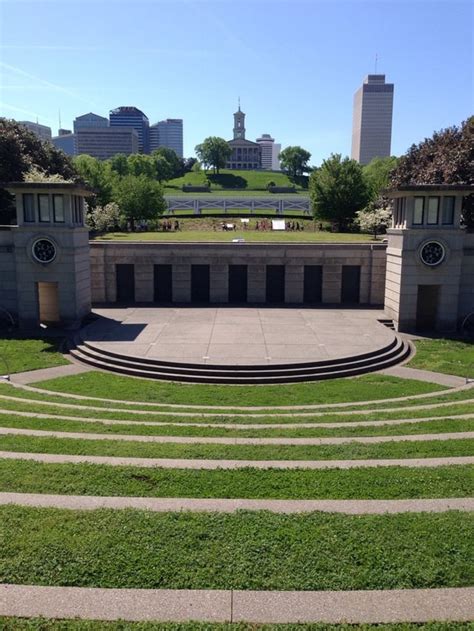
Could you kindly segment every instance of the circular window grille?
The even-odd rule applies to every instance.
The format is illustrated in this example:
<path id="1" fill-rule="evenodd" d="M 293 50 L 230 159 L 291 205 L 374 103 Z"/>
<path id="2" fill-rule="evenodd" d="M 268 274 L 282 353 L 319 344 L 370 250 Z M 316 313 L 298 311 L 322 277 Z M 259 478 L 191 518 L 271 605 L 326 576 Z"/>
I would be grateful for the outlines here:
<path id="1" fill-rule="evenodd" d="M 442 263 L 446 255 L 445 247 L 440 243 L 436 241 L 429 241 L 422 246 L 420 250 L 420 257 L 422 262 L 427 266 L 434 267 Z"/>
<path id="2" fill-rule="evenodd" d="M 56 257 L 57 252 L 56 247 L 53 242 L 48 239 L 42 238 L 35 241 L 32 246 L 32 254 L 35 260 L 41 263 L 51 263 Z"/>

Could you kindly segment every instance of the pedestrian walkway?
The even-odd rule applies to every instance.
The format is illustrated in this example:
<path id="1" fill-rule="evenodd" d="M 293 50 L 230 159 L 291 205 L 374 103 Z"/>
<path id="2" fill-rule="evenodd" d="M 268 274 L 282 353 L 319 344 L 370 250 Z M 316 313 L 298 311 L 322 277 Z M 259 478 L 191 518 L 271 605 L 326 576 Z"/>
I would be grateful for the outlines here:
<path id="1" fill-rule="evenodd" d="M 466 378 L 447 374 L 413 368 L 406 366 L 395 366 L 379 371 L 385 375 L 428 382 L 449 387 L 449 388 L 462 386 L 466 384 Z"/>
<path id="2" fill-rule="evenodd" d="M 0 584 L 0 616 L 37 617 L 61 619 L 77 618 L 98 620 L 153 621 L 183 621 L 269 623 L 321 622 L 326 623 L 379 623 L 445 621 L 471 621 L 474 617 L 474 588 L 466 588 L 324 591 L 273 591 L 130 589 L 63 587 Z"/>
<path id="3" fill-rule="evenodd" d="M 469 465 L 474 464 L 474 456 L 408 459 L 326 460 L 263 460 L 230 460 L 188 459 L 147 458 L 127 457 L 55 454 L 6 451 L 0 451 L 0 458 L 15 460 L 28 460 L 46 463 L 85 463 L 118 466 L 129 466 L 149 468 L 188 469 L 203 469 L 207 470 L 252 468 L 261 469 L 345 469 L 375 467 L 408 467 L 413 468 L 436 467 L 455 465 Z"/>
<path id="4" fill-rule="evenodd" d="M 325 437 L 293 438 L 289 437 L 249 438 L 186 436 L 150 435 L 107 434 L 28 429 L 0 427 L 0 435 L 15 435 L 37 437 L 50 437 L 64 439 L 69 439 L 150 443 L 173 444 L 200 444 L 237 446 L 242 445 L 285 445 L 316 446 L 354 444 L 372 444 L 396 442 L 417 442 L 474 439 L 474 432 L 457 432 L 399 435 L 335 437 Z"/>
<path id="5" fill-rule="evenodd" d="M 13 374 L 9 377 L 11 382 L 18 385 L 24 385 L 41 381 L 74 375 L 91 371 L 93 368 L 76 363 L 71 363 L 60 366 L 23 372 Z"/>
<path id="6" fill-rule="evenodd" d="M 60 495 L 25 493 L 0 493 L 0 505 L 12 504 L 26 506 L 79 510 L 94 510 L 103 508 L 114 509 L 133 509 L 157 512 L 179 511 L 232 513 L 240 510 L 253 511 L 262 510 L 278 513 L 302 513 L 319 511 L 324 512 L 350 514 L 387 514 L 419 512 L 437 513 L 451 510 L 474 511 L 474 498 L 409 499 L 381 500 L 362 499 L 358 500 L 292 500 L 184 498 L 122 497 Z"/>

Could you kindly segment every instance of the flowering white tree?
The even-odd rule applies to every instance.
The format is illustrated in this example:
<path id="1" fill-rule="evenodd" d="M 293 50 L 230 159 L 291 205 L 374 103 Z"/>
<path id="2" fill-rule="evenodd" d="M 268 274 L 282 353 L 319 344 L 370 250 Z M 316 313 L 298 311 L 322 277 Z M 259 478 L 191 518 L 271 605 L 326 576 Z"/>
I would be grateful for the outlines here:
<path id="1" fill-rule="evenodd" d="M 392 211 L 389 206 L 377 206 L 374 204 L 369 204 L 365 209 L 361 210 L 356 213 L 356 222 L 362 231 L 372 233 L 375 239 L 377 239 L 377 234 L 381 233 L 384 230 L 391 225 Z"/>
<path id="2" fill-rule="evenodd" d="M 115 230 L 119 230 L 124 227 L 124 221 L 122 216 L 121 216 L 119 207 L 116 203 L 112 202 L 103 206 L 98 206 L 88 213 L 88 217 L 87 222 L 89 227 L 95 231 L 100 232 L 105 232 Z"/>

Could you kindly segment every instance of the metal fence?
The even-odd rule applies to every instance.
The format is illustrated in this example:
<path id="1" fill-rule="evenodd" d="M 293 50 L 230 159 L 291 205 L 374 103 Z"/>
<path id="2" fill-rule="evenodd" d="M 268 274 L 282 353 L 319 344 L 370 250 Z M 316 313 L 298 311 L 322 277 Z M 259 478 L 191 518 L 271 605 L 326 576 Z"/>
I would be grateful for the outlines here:
<path id="1" fill-rule="evenodd" d="M 168 213 L 172 213 L 177 210 L 188 210 L 197 215 L 201 215 L 203 210 L 215 209 L 221 210 L 223 214 L 230 213 L 234 213 L 240 210 L 248 210 L 251 214 L 269 210 L 275 211 L 276 215 L 283 215 L 288 211 L 298 211 L 309 216 L 311 214 L 309 198 L 305 197 L 298 199 L 292 198 L 290 199 L 258 197 L 234 197 L 192 198 L 188 199 L 180 197 L 167 197 L 166 200 L 168 208 Z"/>

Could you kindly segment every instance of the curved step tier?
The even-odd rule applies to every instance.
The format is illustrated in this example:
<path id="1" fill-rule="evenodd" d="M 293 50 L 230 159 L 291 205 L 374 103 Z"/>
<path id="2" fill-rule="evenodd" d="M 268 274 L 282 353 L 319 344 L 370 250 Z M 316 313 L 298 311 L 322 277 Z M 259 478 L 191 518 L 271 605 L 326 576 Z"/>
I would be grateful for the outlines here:
<path id="1" fill-rule="evenodd" d="M 263 365 L 221 365 L 181 363 L 127 355 L 101 348 L 90 342 L 77 337 L 69 352 L 77 360 L 96 368 L 132 376 L 163 380 L 186 382 L 225 384 L 272 384 L 322 380 L 353 376 L 384 369 L 406 360 L 411 353 L 411 345 L 395 335 L 393 339 L 388 345 L 371 352 L 345 357 L 310 362 Z"/>

